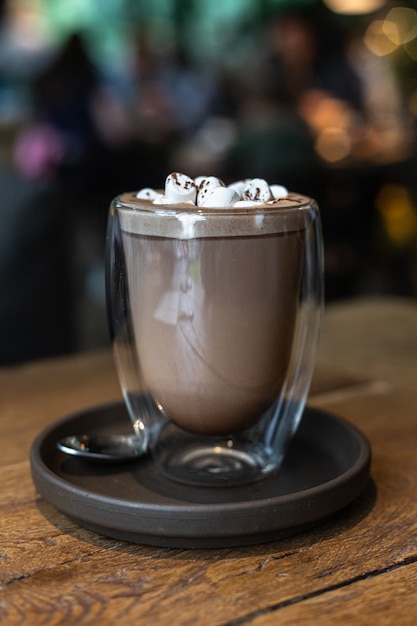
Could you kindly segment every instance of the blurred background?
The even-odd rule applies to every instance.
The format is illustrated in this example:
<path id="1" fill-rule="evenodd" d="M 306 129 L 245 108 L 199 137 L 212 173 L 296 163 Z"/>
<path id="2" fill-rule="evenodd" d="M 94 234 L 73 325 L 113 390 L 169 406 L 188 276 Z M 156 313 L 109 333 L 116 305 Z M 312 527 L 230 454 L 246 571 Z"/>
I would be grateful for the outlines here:
<path id="1" fill-rule="evenodd" d="M 0 0 L 0 366 L 109 345 L 104 302 L 104 241 L 109 202 L 117 193 L 146 186 L 161 187 L 169 171 L 217 175 L 228 181 L 255 175 L 318 199 L 322 214 L 325 243 L 326 302 L 370 293 L 417 297 L 417 16 L 415 0 L 70 0 Z"/>

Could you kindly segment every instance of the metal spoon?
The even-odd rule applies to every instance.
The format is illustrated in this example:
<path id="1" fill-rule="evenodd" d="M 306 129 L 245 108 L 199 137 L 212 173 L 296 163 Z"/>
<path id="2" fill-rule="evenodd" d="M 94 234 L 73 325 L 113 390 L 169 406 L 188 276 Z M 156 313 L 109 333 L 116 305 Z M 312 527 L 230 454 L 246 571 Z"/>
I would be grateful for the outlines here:
<path id="1" fill-rule="evenodd" d="M 146 453 L 146 438 L 135 434 L 127 435 L 83 434 L 81 435 L 70 435 L 58 441 L 57 444 L 58 449 L 67 454 L 81 457 L 93 460 L 106 461 L 125 461 L 140 457 Z"/>

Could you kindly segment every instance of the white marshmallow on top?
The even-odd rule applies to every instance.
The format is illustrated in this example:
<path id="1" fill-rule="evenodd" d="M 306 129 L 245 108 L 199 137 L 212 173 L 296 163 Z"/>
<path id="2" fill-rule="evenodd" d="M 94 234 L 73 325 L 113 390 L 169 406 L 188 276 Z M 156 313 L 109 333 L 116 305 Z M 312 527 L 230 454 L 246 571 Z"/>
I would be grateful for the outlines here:
<path id="1" fill-rule="evenodd" d="M 165 185 L 165 197 L 168 202 L 176 203 L 189 202 L 195 203 L 197 191 L 194 180 L 184 174 L 176 172 L 173 172 L 167 177 Z"/>
<path id="2" fill-rule="evenodd" d="M 206 197 L 204 201 L 200 206 L 208 208 L 218 208 L 227 207 L 233 205 L 238 201 L 240 197 L 238 193 L 234 190 L 224 186 L 214 188 Z"/>
<path id="3" fill-rule="evenodd" d="M 195 178 L 194 177 L 194 181 L 197 189 L 197 191 L 203 181 L 208 178 L 211 178 L 211 176 L 203 175 L 201 175 Z"/>
<path id="4" fill-rule="evenodd" d="M 169 199 L 163 194 L 158 193 L 156 197 L 153 200 L 153 204 L 158 205 L 169 205 L 173 204 L 173 200 Z"/>
<path id="5" fill-rule="evenodd" d="M 242 196 L 242 200 L 247 200 L 265 202 L 274 199 L 272 194 L 268 183 L 264 179 L 258 178 L 253 178 L 248 181 L 243 191 Z"/>
<path id="6" fill-rule="evenodd" d="M 151 200 L 155 200 L 158 196 L 159 195 L 157 191 L 155 189 L 151 188 L 143 188 L 137 192 L 136 197 L 139 199 Z"/>
<path id="7" fill-rule="evenodd" d="M 137 192 L 137 198 L 151 200 L 155 205 L 187 204 L 205 207 L 224 207 L 228 206 L 245 207 L 266 203 L 271 204 L 280 199 L 288 196 L 288 189 L 282 185 L 274 184 L 270 186 L 264 179 L 257 178 L 240 180 L 233 182 L 226 187 L 222 180 L 213 176 L 198 176 L 194 180 L 184 174 L 177 172 L 173 172 L 166 178 L 164 194 L 150 188 L 144 188 Z"/>
<path id="8" fill-rule="evenodd" d="M 270 189 L 274 199 L 278 199 L 283 198 L 288 196 L 288 189 L 282 185 L 274 184 L 270 186 Z"/>
<path id="9" fill-rule="evenodd" d="M 239 195 L 241 198 L 247 185 L 250 181 L 250 179 L 241 179 L 243 180 L 235 181 L 233 182 L 228 185 L 228 188 L 235 190 Z"/>
<path id="10" fill-rule="evenodd" d="M 221 187 L 225 187 L 224 182 L 220 179 L 216 177 L 199 177 L 199 182 L 197 186 L 197 201 L 196 199 L 197 206 L 203 206 L 205 201 L 210 194 L 217 188 Z M 197 184 L 197 179 L 195 180 L 196 184 Z"/>

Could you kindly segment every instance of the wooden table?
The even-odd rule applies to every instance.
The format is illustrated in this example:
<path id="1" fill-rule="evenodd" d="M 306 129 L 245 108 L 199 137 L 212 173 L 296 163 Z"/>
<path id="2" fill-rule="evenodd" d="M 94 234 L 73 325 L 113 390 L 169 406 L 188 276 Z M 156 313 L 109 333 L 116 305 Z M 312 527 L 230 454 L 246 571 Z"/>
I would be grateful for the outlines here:
<path id="1" fill-rule="evenodd" d="M 1 489 L 0 494 L 0 620 L 1 624 L 106 625 L 217 625 L 356 624 L 417 624 L 417 302 L 378 299 L 343 303 L 328 308 L 310 404 L 333 412 L 355 423 L 370 440 L 373 452 L 372 473 L 374 487 L 366 490 L 358 500 L 313 531 L 272 543 L 242 548 L 210 550 L 190 550 L 144 547 L 99 536 L 76 525 L 36 494 L 31 478 L 28 456 L 33 439 L 43 427 L 66 414 L 99 403 L 121 398 L 109 350 L 0 370 Z"/>

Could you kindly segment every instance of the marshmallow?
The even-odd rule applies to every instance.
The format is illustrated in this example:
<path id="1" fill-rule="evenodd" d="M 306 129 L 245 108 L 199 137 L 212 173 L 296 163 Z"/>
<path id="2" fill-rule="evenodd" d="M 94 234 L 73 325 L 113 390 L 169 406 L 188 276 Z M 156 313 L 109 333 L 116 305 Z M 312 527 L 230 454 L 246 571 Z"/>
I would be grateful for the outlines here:
<path id="1" fill-rule="evenodd" d="M 235 191 L 227 187 L 215 187 L 207 196 L 201 206 L 209 208 L 212 207 L 225 207 L 233 205 L 239 200 L 239 194 Z"/>
<path id="2" fill-rule="evenodd" d="M 274 184 L 270 186 L 270 189 L 274 199 L 279 199 L 288 196 L 288 192 L 287 188 L 281 185 L 275 184 Z"/>
<path id="3" fill-rule="evenodd" d="M 208 178 L 212 178 L 209 176 L 205 176 L 201 175 L 203 176 L 199 176 L 194 179 L 195 184 L 197 189 L 197 191 L 203 181 Z"/>
<path id="4" fill-rule="evenodd" d="M 216 188 L 221 187 L 225 187 L 224 183 L 219 178 L 215 177 L 201 177 L 202 179 L 199 183 L 197 189 L 197 206 L 203 206 L 206 199 Z"/>
<path id="5" fill-rule="evenodd" d="M 268 184 L 264 179 L 257 178 L 253 178 L 248 181 L 243 191 L 242 195 L 242 199 L 245 200 L 260 201 L 265 202 L 269 200 L 273 199 L 272 193 Z"/>
<path id="6" fill-rule="evenodd" d="M 167 177 L 165 185 L 165 197 L 169 202 L 174 203 L 190 202 L 195 203 L 196 199 L 196 186 L 194 180 L 184 174 L 176 172 L 173 172 Z"/>
<path id="7" fill-rule="evenodd" d="M 233 182 L 226 186 L 222 180 L 214 176 L 199 176 L 193 179 L 180 172 L 172 172 L 166 179 L 164 194 L 150 188 L 144 188 L 137 192 L 136 198 L 150 201 L 154 204 L 163 206 L 179 204 L 187 204 L 191 206 L 218 208 L 229 206 L 240 207 L 249 207 L 260 204 L 274 204 L 279 200 L 288 196 L 287 188 L 278 184 L 269 185 L 266 180 L 260 178 L 244 179 Z"/>
<path id="8" fill-rule="evenodd" d="M 158 193 L 155 189 L 149 188 L 142 188 L 136 195 L 137 199 L 155 200 L 159 194 Z"/>
<path id="9" fill-rule="evenodd" d="M 152 202 L 155 205 L 163 205 L 168 206 L 173 204 L 173 201 L 162 194 L 157 194 L 157 195 Z M 184 201 L 180 204 L 186 204 L 191 206 L 195 206 L 195 203 L 187 200 L 188 201 Z"/>
<path id="10" fill-rule="evenodd" d="M 250 181 L 250 179 L 241 179 L 243 180 L 236 181 L 228 185 L 228 188 L 235 190 L 239 195 L 241 198 L 243 193 L 243 192 L 247 185 Z"/>
<path id="11" fill-rule="evenodd" d="M 156 196 L 153 200 L 153 204 L 158 205 L 167 205 L 172 204 L 172 200 L 168 199 L 165 195 L 159 193 L 158 192 Z"/>

